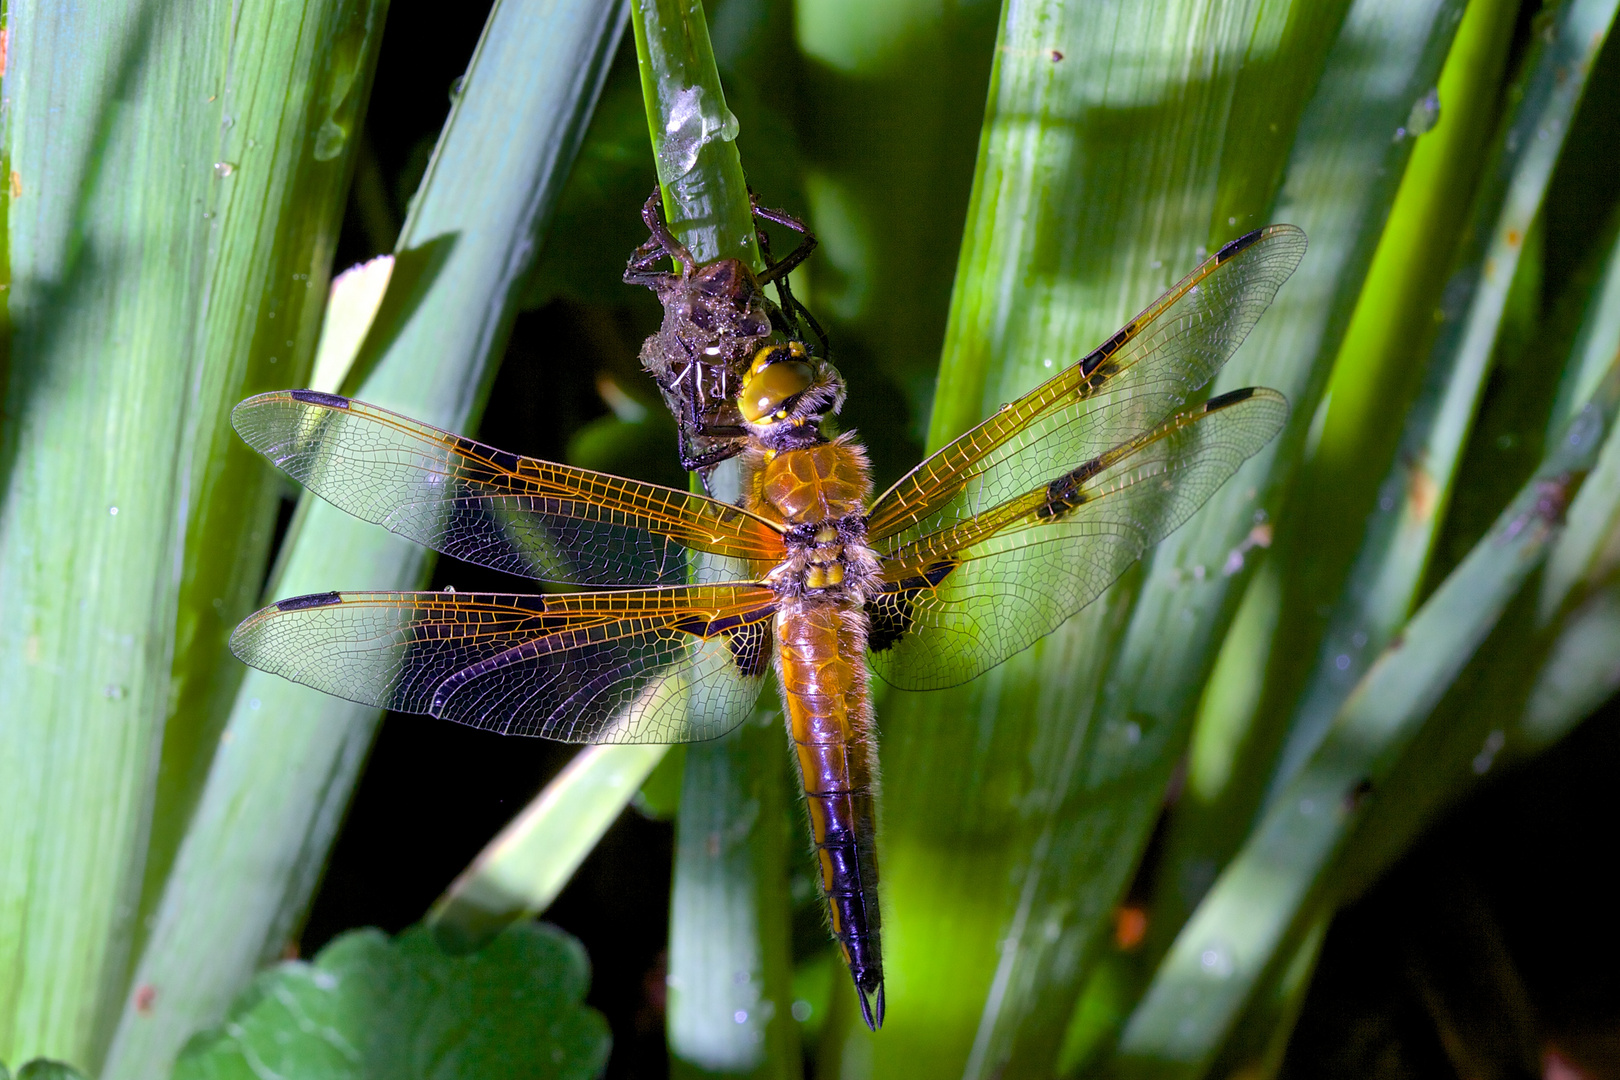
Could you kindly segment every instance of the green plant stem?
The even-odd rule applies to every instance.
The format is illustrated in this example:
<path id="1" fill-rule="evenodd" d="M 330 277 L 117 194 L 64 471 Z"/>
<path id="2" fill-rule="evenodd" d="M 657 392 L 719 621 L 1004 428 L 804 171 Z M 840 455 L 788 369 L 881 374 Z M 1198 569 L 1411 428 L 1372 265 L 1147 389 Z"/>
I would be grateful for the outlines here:
<path id="1" fill-rule="evenodd" d="M 787 841 L 786 765 L 780 716 L 775 709 L 762 709 L 740 730 L 713 742 L 688 747 L 677 824 L 677 847 L 671 909 L 667 1022 L 672 1078 L 717 1077 L 793 1078 L 802 1074 L 797 1025 L 792 1016 L 789 908 L 786 859 L 801 846 Z"/>
<path id="2" fill-rule="evenodd" d="M 186 541 L 171 692 L 134 953 L 139 956 L 151 915 L 206 776 L 208 761 L 245 669 L 225 647 L 229 633 L 257 604 L 283 489 L 282 478 L 264 469 L 262 459 L 240 440 L 229 424 L 229 407 L 246 395 L 307 381 L 358 140 L 347 137 L 361 124 L 386 14 L 386 0 L 328 2 L 307 7 L 299 21 L 270 4 L 244 7 L 231 50 L 232 72 L 257 72 L 259 79 L 228 82 L 219 98 L 228 122 L 219 156 L 229 167 L 230 205 L 220 209 L 219 265 L 210 291 L 261 297 L 256 304 L 211 305 L 222 359 L 203 391 L 208 407 L 191 456 L 190 483 L 197 489 Z"/>
<path id="3" fill-rule="evenodd" d="M 701 5 L 697 0 L 632 0 L 632 23 L 647 114 L 667 223 L 700 264 L 728 257 L 740 258 L 754 270 L 762 269 L 746 183 L 735 142 L 739 130 L 736 119 L 727 108 Z"/>
<path id="4" fill-rule="evenodd" d="M 367 399 L 449 429 L 462 429 L 477 416 L 521 293 L 523 274 L 585 126 L 623 21 L 616 6 L 602 1 L 557 5 L 536 0 L 502 0 L 496 5 L 403 232 L 389 289 L 351 377 Z M 253 671 L 243 681 L 163 896 L 135 980 L 147 1009 L 126 1009 L 104 1078 L 163 1076 L 184 1038 L 215 1020 L 259 964 L 281 953 L 301 919 L 379 718 L 377 713 Z M 271 589 L 279 596 L 339 587 L 411 588 L 424 582 L 429 558 L 422 549 L 306 497 Z"/>
<path id="5" fill-rule="evenodd" d="M 670 931 L 668 1032 L 673 1075 L 797 1076 L 802 1069 L 795 1026 L 788 1011 L 791 978 L 782 805 L 786 798 L 779 713 L 774 724 L 757 719 L 729 737 L 688 747 L 677 826 L 677 849 Z M 761 267 L 748 192 L 736 146 L 737 122 L 726 107 L 701 5 L 697 0 L 632 0 L 632 17 L 644 102 L 667 222 L 699 263 L 735 256 L 757 271 Z"/>

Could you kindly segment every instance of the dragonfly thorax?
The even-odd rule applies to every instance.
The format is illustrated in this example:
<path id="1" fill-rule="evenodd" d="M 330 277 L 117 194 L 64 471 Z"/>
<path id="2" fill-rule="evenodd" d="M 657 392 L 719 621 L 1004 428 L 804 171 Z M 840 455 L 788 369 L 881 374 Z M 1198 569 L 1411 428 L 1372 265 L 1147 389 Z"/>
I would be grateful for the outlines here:
<path id="1" fill-rule="evenodd" d="M 866 503 L 871 491 L 869 463 L 861 447 L 846 437 L 782 451 L 757 448 L 743 458 L 750 509 L 785 526 L 783 537 L 787 557 L 769 574 L 769 583 L 782 596 L 850 596 L 862 599 L 877 573 L 877 559 L 866 544 Z"/>
<path id="2" fill-rule="evenodd" d="M 781 597 L 820 598 L 863 606 L 875 585 L 879 569 L 878 560 L 866 543 L 865 516 L 858 514 L 837 521 L 790 528 L 785 536 L 787 557 L 767 575 L 767 582 Z"/>

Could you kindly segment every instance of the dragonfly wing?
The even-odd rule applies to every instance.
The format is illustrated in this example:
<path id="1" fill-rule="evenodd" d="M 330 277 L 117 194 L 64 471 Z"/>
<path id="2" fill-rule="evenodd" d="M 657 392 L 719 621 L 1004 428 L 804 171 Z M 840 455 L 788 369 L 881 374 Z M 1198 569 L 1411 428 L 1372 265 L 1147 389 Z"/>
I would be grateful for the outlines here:
<path id="1" fill-rule="evenodd" d="M 873 666 L 885 680 L 902 689 L 935 689 L 963 683 L 1034 643 L 1093 600 L 1153 544 L 1186 521 L 1244 462 L 1279 432 L 1288 416 L 1287 401 L 1273 390 L 1239 390 L 1178 413 L 1157 428 L 969 520 L 925 536 L 893 552 L 881 565 L 885 588 L 868 606 Z"/>
<path id="2" fill-rule="evenodd" d="M 775 596 L 763 586 L 740 584 L 539 596 L 434 592 L 334 592 L 284 600 L 245 619 L 231 636 L 232 651 L 246 663 L 331 694 L 377 707 L 431 715 L 505 734 L 533 735 L 573 743 L 673 743 L 714 739 L 746 718 L 770 668 L 770 629 Z"/>
<path id="3" fill-rule="evenodd" d="M 516 574 L 549 581 L 588 585 L 676 584 L 687 580 L 689 549 L 763 563 L 781 559 L 780 534 L 763 520 L 739 508 L 690 493 L 508 453 L 351 399 L 296 389 L 246 399 L 233 410 L 232 422 L 244 440 L 305 486 L 347 512 L 456 558 Z"/>
<path id="4" fill-rule="evenodd" d="M 1292 225 L 1279 225 L 1252 232 L 1226 245 L 1089 355 L 953 441 L 911 471 L 875 503 L 868 523 L 873 547 L 883 555 L 940 528 L 973 517 L 1025 491 L 1060 469 L 1079 465 L 1157 425 L 1211 379 L 1237 349 L 1302 258 L 1306 244 L 1304 233 Z"/>

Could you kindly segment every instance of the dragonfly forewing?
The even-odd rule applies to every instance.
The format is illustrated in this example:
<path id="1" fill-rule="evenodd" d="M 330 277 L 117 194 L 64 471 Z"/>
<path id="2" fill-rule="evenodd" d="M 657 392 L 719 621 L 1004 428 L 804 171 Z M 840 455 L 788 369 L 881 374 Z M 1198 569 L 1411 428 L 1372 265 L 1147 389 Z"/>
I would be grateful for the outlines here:
<path id="1" fill-rule="evenodd" d="M 260 395 L 240 403 L 233 412 L 233 424 L 245 440 L 300 483 L 347 512 L 453 557 L 513 574 L 567 584 L 629 586 L 685 582 L 689 549 L 742 559 L 773 561 L 781 556 L 779 532 L 743 509 L 686 492 L 517 455 L 442 431 L 379 408 L 340 396 L 293 390 Z"/>

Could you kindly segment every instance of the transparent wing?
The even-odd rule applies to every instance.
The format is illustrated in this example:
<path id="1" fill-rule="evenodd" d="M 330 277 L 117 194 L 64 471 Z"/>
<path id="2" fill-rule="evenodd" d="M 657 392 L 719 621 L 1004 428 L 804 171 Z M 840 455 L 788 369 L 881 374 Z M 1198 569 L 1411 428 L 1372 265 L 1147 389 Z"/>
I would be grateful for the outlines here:
<path id="1" fill-rule="evenodd" d="M 231 649 L 245 663 L 337 696 L 378 707 L 431 715 L 505 734 L 529 735 L 576 743 L 673 743 L 711 739 L 727 732 L 748 716 L 770 666 L 770 625 L 776 599 L 768 589 L 753 584 L 534 596 L 528 595 L 425 592 L 332 592 L 279 601 L 244 620 L 231 636 Z"/>
<path id="2" fill-rule="evenodd" d="M 233 425 L 246 442 L 316 494 L 349 513 L 458 559 L 541 580 L 584 585 L 646 585 L 686 582 L 688 549 L 770 564 L 781 560 L 781 537 L 771 525 L 744 510 L 694 494 L 504 452 L 351 399 L 309 391 L 294 390 L 258 395 L 239 404 L 232 413 Z"/>
<path id="3" fill-rule="evenodd" d="M 1228 243 L 1092 353 L 930 456 L 875 502 L 869 521 L 870 544 L 881 554 L 893 552 L 921 536 L 978 515 L 1063 470 L 1085 462 L 1159 424 L 1217 373 L 1247 335 L 1302 258 L 1306 244 L 1304 233 L 1294 226 L 1277 224 Z"/>
<path id="4" fill-rule="evenodd" d="M 873 666 L 885 680 L 902 689 L 936 689 L 965 682 L 1034 643 L 1093 600 L 1152 545 L 1186 521 L 1242 464 L 1280 431 L 1288 415 L 1287 401 L 1273 390 L 1239 390 L 1181 412 L 1157 428 L 988 511 L 902 546 L 882 562 L 883 591 L 868 606 Z"/>

